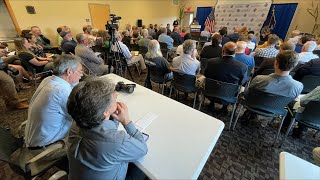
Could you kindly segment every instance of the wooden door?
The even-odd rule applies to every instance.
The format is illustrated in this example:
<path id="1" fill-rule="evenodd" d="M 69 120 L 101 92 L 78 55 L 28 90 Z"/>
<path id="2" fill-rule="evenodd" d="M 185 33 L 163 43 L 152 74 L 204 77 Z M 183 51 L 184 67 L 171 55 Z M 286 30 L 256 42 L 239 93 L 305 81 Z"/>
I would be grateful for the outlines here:
<path id="1" fill-rule="evenodd" d="M 105 4 L 93 4 L 89 3 L 89 9 L 91 17 L 91 20 L 93 28 L 98 29 L 105 29 L 105 25 L 110 18 L 109 13 L 110 15 L 110 9 L 109 5 Z"/>

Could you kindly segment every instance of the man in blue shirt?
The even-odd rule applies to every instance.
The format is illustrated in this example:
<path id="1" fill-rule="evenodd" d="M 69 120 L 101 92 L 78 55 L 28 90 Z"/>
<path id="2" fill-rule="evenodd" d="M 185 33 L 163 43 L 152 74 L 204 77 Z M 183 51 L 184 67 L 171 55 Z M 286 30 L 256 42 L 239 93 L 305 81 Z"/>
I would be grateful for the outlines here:
<path id="1" fill-rule="evenodd" d="M 117 95 L 115 92 L 115 86 L 108 78 L 93 78 L 93 79 L 82 81 L 73 89 L 69 97 L 67 107 L 69 113 L 75 121 L 79 129 L 78 133 L 72 130 L 69 135 L 68 159 L 69 159 L 69 180 L 104 179 L 142 179 L 143 173 L 132 172 L 129 164 L 129 170 L 127 174 L 128 163 L 136 161 L 146 155 L 148 150 L 146 143 L 141 132 L 136 129 L 129 117 L 127 106 L 123 103 L 116 101 Z M 118 131 L 119 122 L 122 124 L 125 130 Z"/>
<path id="2" fill-rule="evenodd" d="M 167 34 L 167 29 L 163 27 L 160 29 L 160 30 L 162 34 L 159 35 L 158 40 L 160 42 L 165 43 L 167 44 L 167 48 L 170 49 L 174 48 L 173 47 L 173 44 L 174 40 L 169 36 Z"/>
<path id="3" fill-rule="evenodd" d="M 54 63 L 54 75 L 44 79 L 39 86 L 31 99 L 28 112 L 28 117 L 25 132 L 25 142 L 27 147 L 31 150 L 41 149 L 55 143 L 56 142 L 65 138 L 72 124 L 72 117 L 68 114 L 66 106 L 68 97 L 74 85 L 79 82 L 79 80 L 82 76 L 82 66 L 78 57 L 70 55 L 61 55 Z"/>
<path id="4" fill-rule="evenodd" d="M 249 70 L 251 67 L 251 69 L 254 68 L 255 65 L 253 56 L 249 56 L 244 53 L 247 46 L 247 43 L 244 41 L 239 41 L 236 43 L 237 47 L 235 57 L 235 59 L 241 62 L 247 66 Z"/>

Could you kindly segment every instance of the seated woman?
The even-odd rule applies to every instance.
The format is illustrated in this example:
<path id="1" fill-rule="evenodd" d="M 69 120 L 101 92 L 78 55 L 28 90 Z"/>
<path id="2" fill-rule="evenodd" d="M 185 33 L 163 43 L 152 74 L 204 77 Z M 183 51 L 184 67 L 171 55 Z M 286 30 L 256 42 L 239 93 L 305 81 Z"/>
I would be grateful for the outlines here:
<path id="1" fill-rule="evenodd" d="M 30 47 L 31 49 L 31 46 L 26 39 L 25 39 L 17 38 L 19 39 L 15 39 L 14 42 L 16 48 L 16 52 L 22 62 L 22 64 L 27 63 L 28 63 L 35 69 L 37 73 L 45 71 L 52 70 L 53 64 L 52 59 L 43 60 L 39 60 L 36 55 L 29 50 Z"/>
<path id="2" fill-rule="evenodd" d="M 169 80 L 172 79 L 173 75 L 172 73 L 172 69 L 169 65 L 168 61 L 163 57 L 160 49 L 160 45 L 158 41 L 156 40 L 151 40 L 148 46 L 148 52 L 147 52 L 145 57 L 147 63 L 149 60 L 149 64 L 155 64 L 158 70 L 162 73 L 165 80 Z"/>
<path id="3" fill-rule="evenodd" d="M 35 54 L 39 60 L 43 60 L 52 61 L 52 58 L 49 56 L 53 56 L 51 55 L 53 54 L 45 53 L 44 54 L 43 47 L 37 44 L 37 40 L 35 36 L 31 34 L 26 34 L 26 36 L 25 37 L 30 45 L 29 51 L 30 50 L 33 54 Z"/>
<path id="4" fill-rule="evenodd" d="M 100 30 L 99 30 L 97 34 L 96 46 L 102 46 L 104 48 L 109 49 L 110 47 L 110 38 L 111 38 L 107 30 L 102 30 L 104 29 Z"/>

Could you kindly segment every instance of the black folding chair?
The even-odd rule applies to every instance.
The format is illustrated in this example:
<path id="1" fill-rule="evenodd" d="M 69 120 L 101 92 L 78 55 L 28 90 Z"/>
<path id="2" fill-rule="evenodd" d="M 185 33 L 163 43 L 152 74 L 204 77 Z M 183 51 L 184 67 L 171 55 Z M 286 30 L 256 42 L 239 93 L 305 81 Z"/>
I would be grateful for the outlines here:
<path id="1" fill-rule="evenodd" d="M 227 102 L 231 104 L 233 104 L 233 109 L 231 115 L 230 121 L 228 129 L 232 128 L 231 127 L 232 122 L 236 107 L 236 104 L 238 100 L 239 92 L 240 94 L 241 85 L 234 84 L 230 83 L 223 82 L 208 78 L 206 78 L 205 81 L 205 87 L 203 91 L 203 96 L 200 102 L 198 110 L 202 109 L 201 108 L 201 106 L 205 99 L 205 97 L 212 97 L 220 99 Z"/>
<path id="2" fill-rule="evenodd" d="M 314 54 L 318 55 L 320 58 L 320 50 L 314 50 L 313 53 Z"/>
<path id="3" fill-rule="evenodd" d="M 30 71 L 34 84 L 34 86 L 37 87 L 37 83 L 38 77 L 41 77 L 43 75 L 49 75 L 53 74 L 53 71 L 51 70 L 46 71 L 42 72 L 37 72 L 35 68 L 33 68 L 31 64 L 28 62 L 24 60 L 21 60 L 21 64 L 29 73 Z"/>
<path id="4" fill-rule="evenodd" d="M 158 84 L 160 89 L 161 85 L 162 87 L 161 94 L 164 94 L 164 90 L 167 82 L 171 81 L 173 79 L 166 79 L 162 71 L 155 63 L 148 60 L 145 60 L 146 65 L 148 69 L 148 75 L 151 81 Z"/>
<path id="5" fill-rule="evenodd" d="M 266 58 L 264 57 L 260 57 L 254 56 L 255 66 L 257 69 Z"/>
<path id="6" fill-rule="evenodd" d="M 320 76 L 308 75 L 307 75 L 302 78 L 301 82 L 304 86 L 303 91 L 302 89 L 302 94 L 306 94 L 310 92 L 316 88 L 318 86 L 320 86 Z"/>
<path id="7" fill-rule="evenodd" d="M 288 129 L 287 130 L 285 136 L 282 141 L 279 147 L 281 147 L 285 141 L 295 122 L 298 122 L 303 125 L 310 128 L 314 129 L 318 131 L 320 130 L 320 102 L 318 101 L 310 101 L 306 106 L 303 112 L 301 113 L 296 113 L 294 118 L 292 118 L 291 122 Z"/>
<path id="8" fill-rule="evenodd" d="M 171 83 L 170 92 L 169 97 L 171 97 L 173 87 L 176 91 L 181 91 L 187 93 L 194 93 L 193 109 L 194 107 L 195 109 L 196 100 L 198 92 L 198 88 L 195 85 L 196 80 L 196 76 L 185 74 L 177 72 L 173 72 L 173 79 Z"/>
<path id="9" fill-rule="evenodd" d="M 294 98 L 287 97 L 268 93 L 253 89 L 250 89 L 247 96 L 246 97 L 242 96 L 240 99 L 239 104 L 240 107 L 234 124 L 233 126 L 233 130 L 234 130 L 241 112 L 242 108 L 245 107 L 246 109 L 259 115 L 275 118 L 279 118 L 281 122 L 279 128 L 278 127 L 278 132 L 274 140 L 273 145 L 275 144 L 278 138 L 283 121 L 287 113 L 287 109 L 286 108 L 288 104 L 294 100 Z"/>
<path id="10" fill-rule="evenodd" d="M 139 46 L 139 52 L 145 59 L 145 56 L 148 51 L 148 47 L 143 46 Z"/>
<path id="11" fill-rule="evenodd" d="M 163 55 L 165 55 L 166 59 L 168 59 L 169 54 L 169 50 L 166 43 L 162 42 L 159 42 L 160 46 L 160 49 Z"/>
<path id="12" fill-rule="evenodd" d="M 207 67 L 208 59 L 206 58 L 200 58 L 200 73 L 203 74 L 204 74 Z"/>

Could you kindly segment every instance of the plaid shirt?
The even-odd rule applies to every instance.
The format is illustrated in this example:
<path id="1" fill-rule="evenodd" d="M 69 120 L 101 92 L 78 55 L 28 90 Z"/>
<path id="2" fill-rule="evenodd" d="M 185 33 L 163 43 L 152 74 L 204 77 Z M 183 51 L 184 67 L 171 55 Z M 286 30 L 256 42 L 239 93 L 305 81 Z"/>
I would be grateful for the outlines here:
<path id="1" fill-rule="evenodd" d="M 261 48 L 257 48 L 255 51 L 255 56 L 258 57 L 272 58 L 276 57 L 277 53 L 278 55 L 278 50 L 273 46 L 267 46 L 269 47 Z"/>

